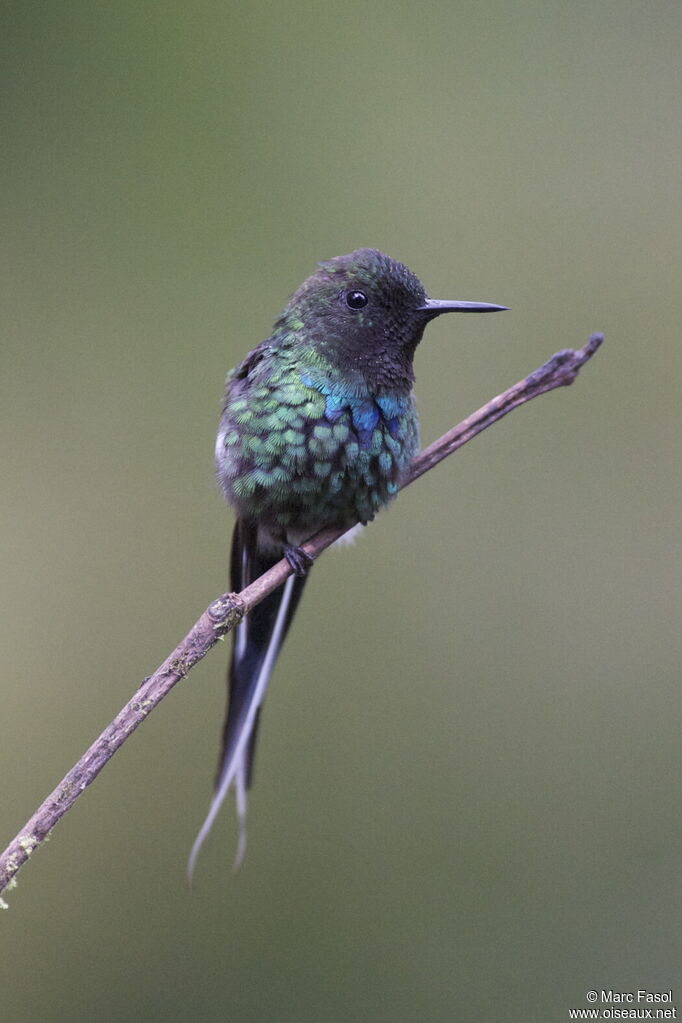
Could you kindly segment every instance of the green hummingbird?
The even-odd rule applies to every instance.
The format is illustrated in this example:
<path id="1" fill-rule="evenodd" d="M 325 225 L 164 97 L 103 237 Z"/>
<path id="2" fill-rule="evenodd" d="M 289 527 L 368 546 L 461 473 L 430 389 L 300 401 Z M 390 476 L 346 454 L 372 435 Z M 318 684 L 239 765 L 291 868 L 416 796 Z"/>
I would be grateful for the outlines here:
<path id="1" fill-rule="evenodd" d="M 507 308 L 496 304 L 430 299 L 418 278 L 406 266 L 375 249 L 365 248 L 326 261 L 298 288 L 275 323 L 270 337 L 254 348 L 228 376 L 215 453 L 218 483 L 237 516 L 231 550 L 231 588 L 237 593 L 284 556 L 295 572 L 282 586 L 253 609 L 236 630 L 228 681 L 229 697 L 217 777 L 209 812 L 191 851 L 188 869 L 192 876 L 198 853 L 230 788 L 234 788 L 239 829 L 236 866 L 244 855 L 246 840 L 246 793 L 251 781 L 255 742 L 263 698 L 277 657 L 301 597 L 311 562 L 300 545 L 323 527 L 349 527 L 367 523 L 396 494 L 419 445 L 418 423 L 413 394 L 413 356 L 429 321 L 446 312 L 493 312 Z"/>

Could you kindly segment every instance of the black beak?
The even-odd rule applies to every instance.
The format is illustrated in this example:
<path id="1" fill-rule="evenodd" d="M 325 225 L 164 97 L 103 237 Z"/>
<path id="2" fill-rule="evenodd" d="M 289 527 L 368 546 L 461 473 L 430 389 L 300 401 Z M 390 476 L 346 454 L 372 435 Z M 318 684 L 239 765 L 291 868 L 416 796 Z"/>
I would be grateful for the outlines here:
<path id="1" fill-rule="evenodd" d="M 425 312 L 427 319 L 431 319 L 443 313 L 452 312 L 485 312 L 503 311 L 509 308 L 507 307 L 495 304 L 463 301 L 453 301 L 432 299 L 428 298 L 422 306 L 418 307 L 418 311 Z"/>

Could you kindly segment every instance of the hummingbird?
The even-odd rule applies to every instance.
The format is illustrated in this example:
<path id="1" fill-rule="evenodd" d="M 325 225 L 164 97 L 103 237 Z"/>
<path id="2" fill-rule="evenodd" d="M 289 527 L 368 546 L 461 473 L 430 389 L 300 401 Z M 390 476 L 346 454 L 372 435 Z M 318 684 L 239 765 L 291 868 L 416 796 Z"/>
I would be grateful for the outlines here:
<path id="1" fill-rule="evenodd" d="M 429 321 L 448 312 L 497 312 L 508 307 L 486 303 L 430 299 L 419 279 L 405 265 L 374 249 L 363 248 L 319 263 L 316 271 L 294 292 L 268 338 L 257 346 L 228 374 L 215 451 L 217 481 L 236 516 L 230 557 L 231 590 L 241 591 L 284 556 L 294 571 L 280 588 L 256 605 L 236 629 L 228 677 L 228 706 L 214 791 L 209 811 L 190 853 L 188 872 L 191 878 L 201 847 L 229 790 L 234 788 L 238 827 L 237 867 L 245 853 L 247 792 L 252 780 L 254 750 L 262 704 L 275 662 L 298 606 L 312 562 L 300 545 L 322 528 L 365 525 L 396 495 L 420 443 L 413 391 L 413 356 Z"/>

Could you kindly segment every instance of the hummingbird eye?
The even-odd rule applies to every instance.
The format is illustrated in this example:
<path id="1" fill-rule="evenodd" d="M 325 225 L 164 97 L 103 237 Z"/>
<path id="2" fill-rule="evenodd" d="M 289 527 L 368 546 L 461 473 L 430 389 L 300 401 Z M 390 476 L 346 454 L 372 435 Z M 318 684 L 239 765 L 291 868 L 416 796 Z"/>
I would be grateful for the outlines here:
<path id="1" fill-rule="evenodd" d="M 352 290 L 347 292 L 346 291 L 345 299 L 348 307 L 353 310 L 357 310 L 362 308 L 367 305 L 368 299 L 365 293 L 359 290 Z"/>

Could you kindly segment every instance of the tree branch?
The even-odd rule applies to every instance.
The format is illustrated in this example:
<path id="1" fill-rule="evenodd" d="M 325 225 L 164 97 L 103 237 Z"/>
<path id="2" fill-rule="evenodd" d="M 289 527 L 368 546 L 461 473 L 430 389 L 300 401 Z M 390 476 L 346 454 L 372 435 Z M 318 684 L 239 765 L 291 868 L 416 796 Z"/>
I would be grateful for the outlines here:
<path id="1" fill-rule="evenodd" d="M 144 681 L 134 696 L 101 734 L 38 809 L 0 857 L 0 891 L 14 886 L 17 872 L 122 744 L 164 697 L 216 643 L 232 630 L 253 607 L 284 582 L 292 572 L 288 562 L 283 559 L 238 594 L 225 593 L 210 604 L 187 635 L 156 671 Z M 584 363 L 588 361 L 602 343 L 603 335 L 594 333 L 582 349 L 559 351 L 547 362 L 521 381 L 490 401 L 417 455 L 402 486 L 407 486 L 485 429 L 520 405 L 550 390 L 571 384 Z M 303 550 L 315 559 L 346 531 L 338 529 L 324 529 L 303 545 Z"/>

